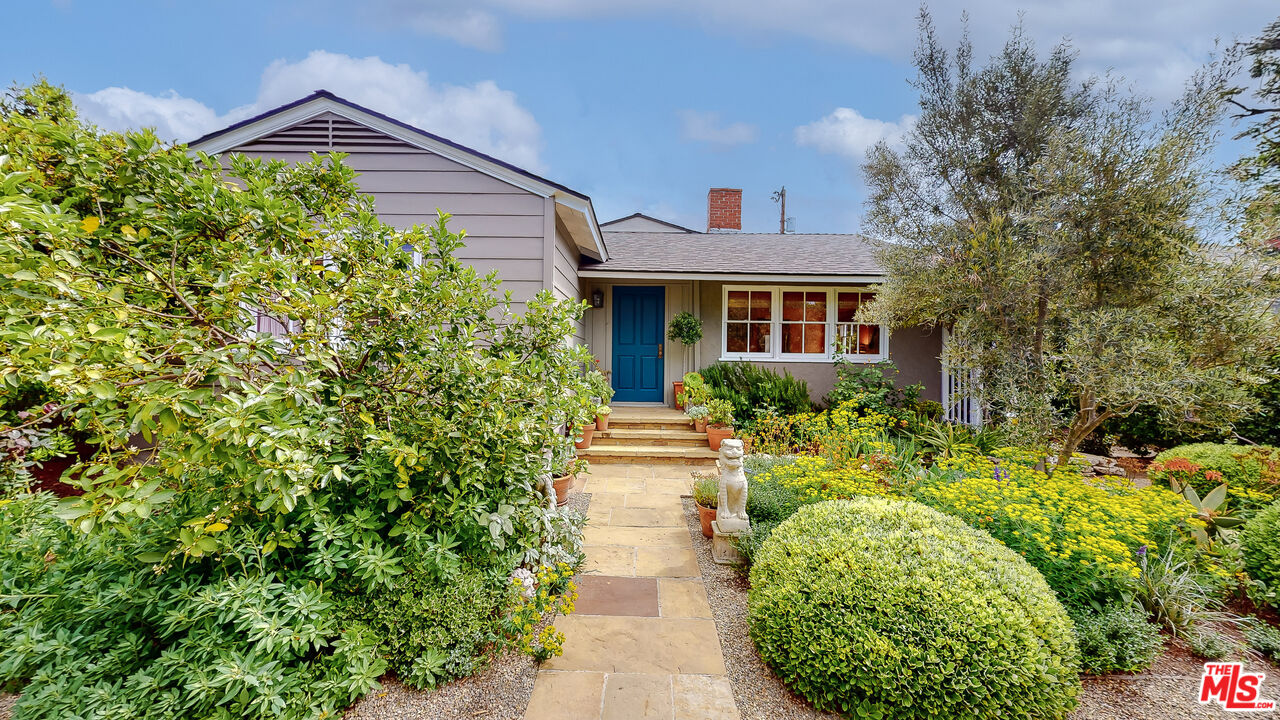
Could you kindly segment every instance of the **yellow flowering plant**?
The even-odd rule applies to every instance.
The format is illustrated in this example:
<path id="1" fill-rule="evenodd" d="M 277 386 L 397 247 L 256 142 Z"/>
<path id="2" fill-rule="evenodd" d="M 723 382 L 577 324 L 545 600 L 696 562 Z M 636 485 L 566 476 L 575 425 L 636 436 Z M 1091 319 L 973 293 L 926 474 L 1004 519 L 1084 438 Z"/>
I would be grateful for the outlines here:
<path id="1" fill-rule="evenodd" d="M 566 563 L 558 563 L 555 567 L 541 566 L 528 584 L 519 577 L 512 577 L 511 582 L 513 588 L 521 589 L 517 603 L 504 621 L 507 636 L 515 642 L 521 650 L 540 662 L 563 653 L 564 635 L 549 622 L 543 625 L 543 619 L 548 613 L 571 614 L 579 594 L 573 579 L 574 569 Z"/>
<path id="2" fill-rule="evenodd" d="M 1008 447 L 988 456 L 968 455 L 940 461 L 917 492 L 921 502 L 964 519 L 972 525 L 985 530 L 1028 559 L 1064 599 L 1073 604 L 1100 602 L 1121 595 L 1140 574 L 1138 557 L 1154 550 L 1179 529 L 1190 529 L 1194 510 L 1184 498 L 1162 487 L 1135 488 L 1129 481 L 1112 478 L 1084 478 L 1075 465 L 1065 465 L 1051 475 L 1035 467 L 1041 455 Z"/>
<path id="3" fill-rule="evenodd" d="M 868 407 L 861 397 L 854 397 L 829 410 L 783 416 L 765 413 L 758 414 L 756 423 L 745 439 L 751 452 L 778 455 L 811 454 L 829 457 L 839 465 L 855 459 L 861 454 L 865 443 L 883 439 L 888 432 L 905 427 L 906 421 Z"/>

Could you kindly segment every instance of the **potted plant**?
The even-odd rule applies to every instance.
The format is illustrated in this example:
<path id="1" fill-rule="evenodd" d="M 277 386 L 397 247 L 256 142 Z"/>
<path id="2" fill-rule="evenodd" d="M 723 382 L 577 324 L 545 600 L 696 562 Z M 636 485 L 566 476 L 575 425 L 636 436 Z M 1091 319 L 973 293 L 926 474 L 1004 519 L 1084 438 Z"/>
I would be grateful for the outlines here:
<path id="1" fill-rule="evenodd" d="M 668 327 L 667 338 L 673 342 L 680 342 L 688 347 L 698 342 L 703 337 L 702 323 L 694 314 L 682 310 L 674 315 Z M 673 381 L 673 390 L 676 409 L 683 409 L 684 401 L 681 397 L 685 387 L 685 381 Z"/>
<path id="2" fill-rule="evenodd" d="M 689 372 L 684 375 L 680 384 L 680 391 L 676 397 L 677 404 L 682 408 L 693 405 L 701 405 L 711 398 L 710 390 L 701 374 L 696 372 Z"/>
<path id="3" fill-rule="evenodd" d="M 566 505 L 574 481 L 577 475 L 586 469 L 586 462 L 576 456 L 572 449 L 568 447 L 568 442 L 552 452 L 552 483 L 555 490 L 558 505 Z"/>
<path id="4" fill-rule="evenodd" d="M 609 418 L 611 413 L 611 409 L 609 406 L 601 404 L 596 409 L 596 430 L 602 432 L 608 430 Z"/>
<path id="5" fill-rule="evenodd" d="M 589 449 L 597 426 L 593 423 L 589 423 L 578 427 L 570 428 L 574 432 L 575 440 L 575 447 L 578 449 Z"/>
<path id="6" fill-rule="evenodd" d="M 698 512 L 703 535 L 709 538 L 713 537 L 713 533 L 711 523 L 716 520 L 718 493 L 718 477 L 711 473 L 694 473 L 692 493 Z"/>
<path id="7" fill-rule="evenodd" d="M 733 426 L 732 406 L 728 401 L 718 398 L 708 401 L 706 406 L 708 411 L 707 424 L 707 433 L 710 449 L 718 451 L 722 441 L 733 436 Z"/>
<path id="8" fill-rule="evenodd" d="M 596 369 L 587 372 L 585 379 L 593 400 L 596 404 L 607 405 L 613 397 L 614 392 L 606 373 Z"/>
<path id="9" fill-rule="evenodd" d="M 696 432 L 705 432 L 707 427 L 707 420 L 709 413 L 706 405 L 693 405 L 685 408 L 685 414 L 694 421 L 694 427 Z"/>

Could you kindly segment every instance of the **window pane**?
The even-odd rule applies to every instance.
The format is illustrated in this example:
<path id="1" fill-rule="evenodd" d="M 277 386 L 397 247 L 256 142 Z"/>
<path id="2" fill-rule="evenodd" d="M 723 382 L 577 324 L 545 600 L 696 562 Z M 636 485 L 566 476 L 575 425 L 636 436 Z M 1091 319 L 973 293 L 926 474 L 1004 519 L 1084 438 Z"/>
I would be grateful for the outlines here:
<path id="1" fill-rule="evenodd" d="M 769 344 L 771 325 L 767 323 L 751 323 L 750 327 L 748 347 L 748 351 L 752 353 L 767 353 L 771 352 Z"/>
<path id="2" fill-rule="evenodd" d="M 751 313 L 751 320 L 756 321 L 767 321 L 771 320 L 771 311 L 772 293 L 767 291 L 758 292 L 754 291 L 750 293 Z"/>
<path id="3" fill-rule="evenodd" d="M 877 325 L 860 325 L 858 337 L 858 354 L 878 354 L 880 351 L 880 342 L 881 328 Z"/>
<path id="4" fill-rule="evenodd" d="M 727 319 L 731 321 L 738 320 L 748 320 L 748 315 L 749 293 L 746 291 L 729 291 L 728 297 Z"/>
<path id="5" fill-rule="evenodd" d="M 822 324 L 807 324 L 803 326 L 804 328 L 804 352 L 812 354 L 825 354 L 826 350 L 826 338 L 825 334 L 826 326 Z"/>
<path id="6" fill-rule="evenodd" d="M 849 323 L 856 321 L 856 315 L 859 304 L 859 293 L 839 292 L 838 296 L 837 321 L 843 323 Z"/>
<path id="7" fill-rule="evenodd" d="M 805 319 L 805 309 L 804 305 L 805 293 L 801 292 L 783 292 L 783 321 L 801 321 Z M 784 338 L 784 347 L 786 342 Z"/>
<path id="8" fill-rule="evenodd" d="M 804 319 L 809 322 L 826 322 L 826 316 L 827 294 L 824 292 L 810 292 L 805 294 L 806 296 L 805 315 Z"/>
<path id="9" fill-rule="evenodd" d="M 747 351 L 747 323 L 727 323 L 726 352 L 739 353 Z"/>
<path id="10" fill-rule="evenodd" d="M 784 353 L 799 353 L 804 352 L 803 345 L 803 324 L 783 323 L 781 330 L 781 342 L 782 346 L 781 351 Z"/>

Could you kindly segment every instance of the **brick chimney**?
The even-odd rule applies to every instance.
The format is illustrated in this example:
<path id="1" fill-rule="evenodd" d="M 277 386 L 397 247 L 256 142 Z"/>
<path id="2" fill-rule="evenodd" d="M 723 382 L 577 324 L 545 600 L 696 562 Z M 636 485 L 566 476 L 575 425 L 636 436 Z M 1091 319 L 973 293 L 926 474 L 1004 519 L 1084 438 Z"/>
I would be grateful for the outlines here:
<path id="1" fill-rule="evenodd" d="M 711 188 L 708 193 L 708 232 L 731 230 L 741 231 L 741 189 L 723 188 Z"/>

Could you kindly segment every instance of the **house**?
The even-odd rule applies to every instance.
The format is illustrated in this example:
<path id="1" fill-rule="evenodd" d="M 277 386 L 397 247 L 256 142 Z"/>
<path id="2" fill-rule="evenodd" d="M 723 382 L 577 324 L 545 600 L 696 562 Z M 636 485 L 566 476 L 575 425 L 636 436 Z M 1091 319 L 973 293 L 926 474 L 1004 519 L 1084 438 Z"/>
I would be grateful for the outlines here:
<path id="1" fill-rule="evenodd" d="M 467 231 L 466 246 L 458 256 L 481 271 L 497 270 L 517 308 L 545 288 L 560 298 L 589 301 L 590 307 L 571 341 L 586 343 L 611 375 L 618 402 L 671 404 L 673 383 L 685 373 L 721 360 L 746 361 L 786 371 L 807 381 L 816 400 L 834 383 L 833 353 L 867 364 L 889 358 L 899 367 L 898 383 L 923 383 L 925 398 L 944 401 L 944 372 L 939 360 L 944 334 L 937 328 L 887 329 L 857 322 L 856 309 L 870 298 L 882 276 L 872 241 L 854 234 L 741 233 L 742 190 L 716 187 L 708 192 L 708 225 L 705 233 L 638 213 L 599 224 L 590 197 L 534 173 L 322 91 L 201 137 L 189 144 L 191 150 L 301 161 L 314 152 L 343 151 L 384 222 L 400 227 L 433 222 L 438 207 L 454 216 L 450 227 Z M 703 319 L 704 339 L 690 348 L 666 339 L 667 322 L 681 310 Z"/>

